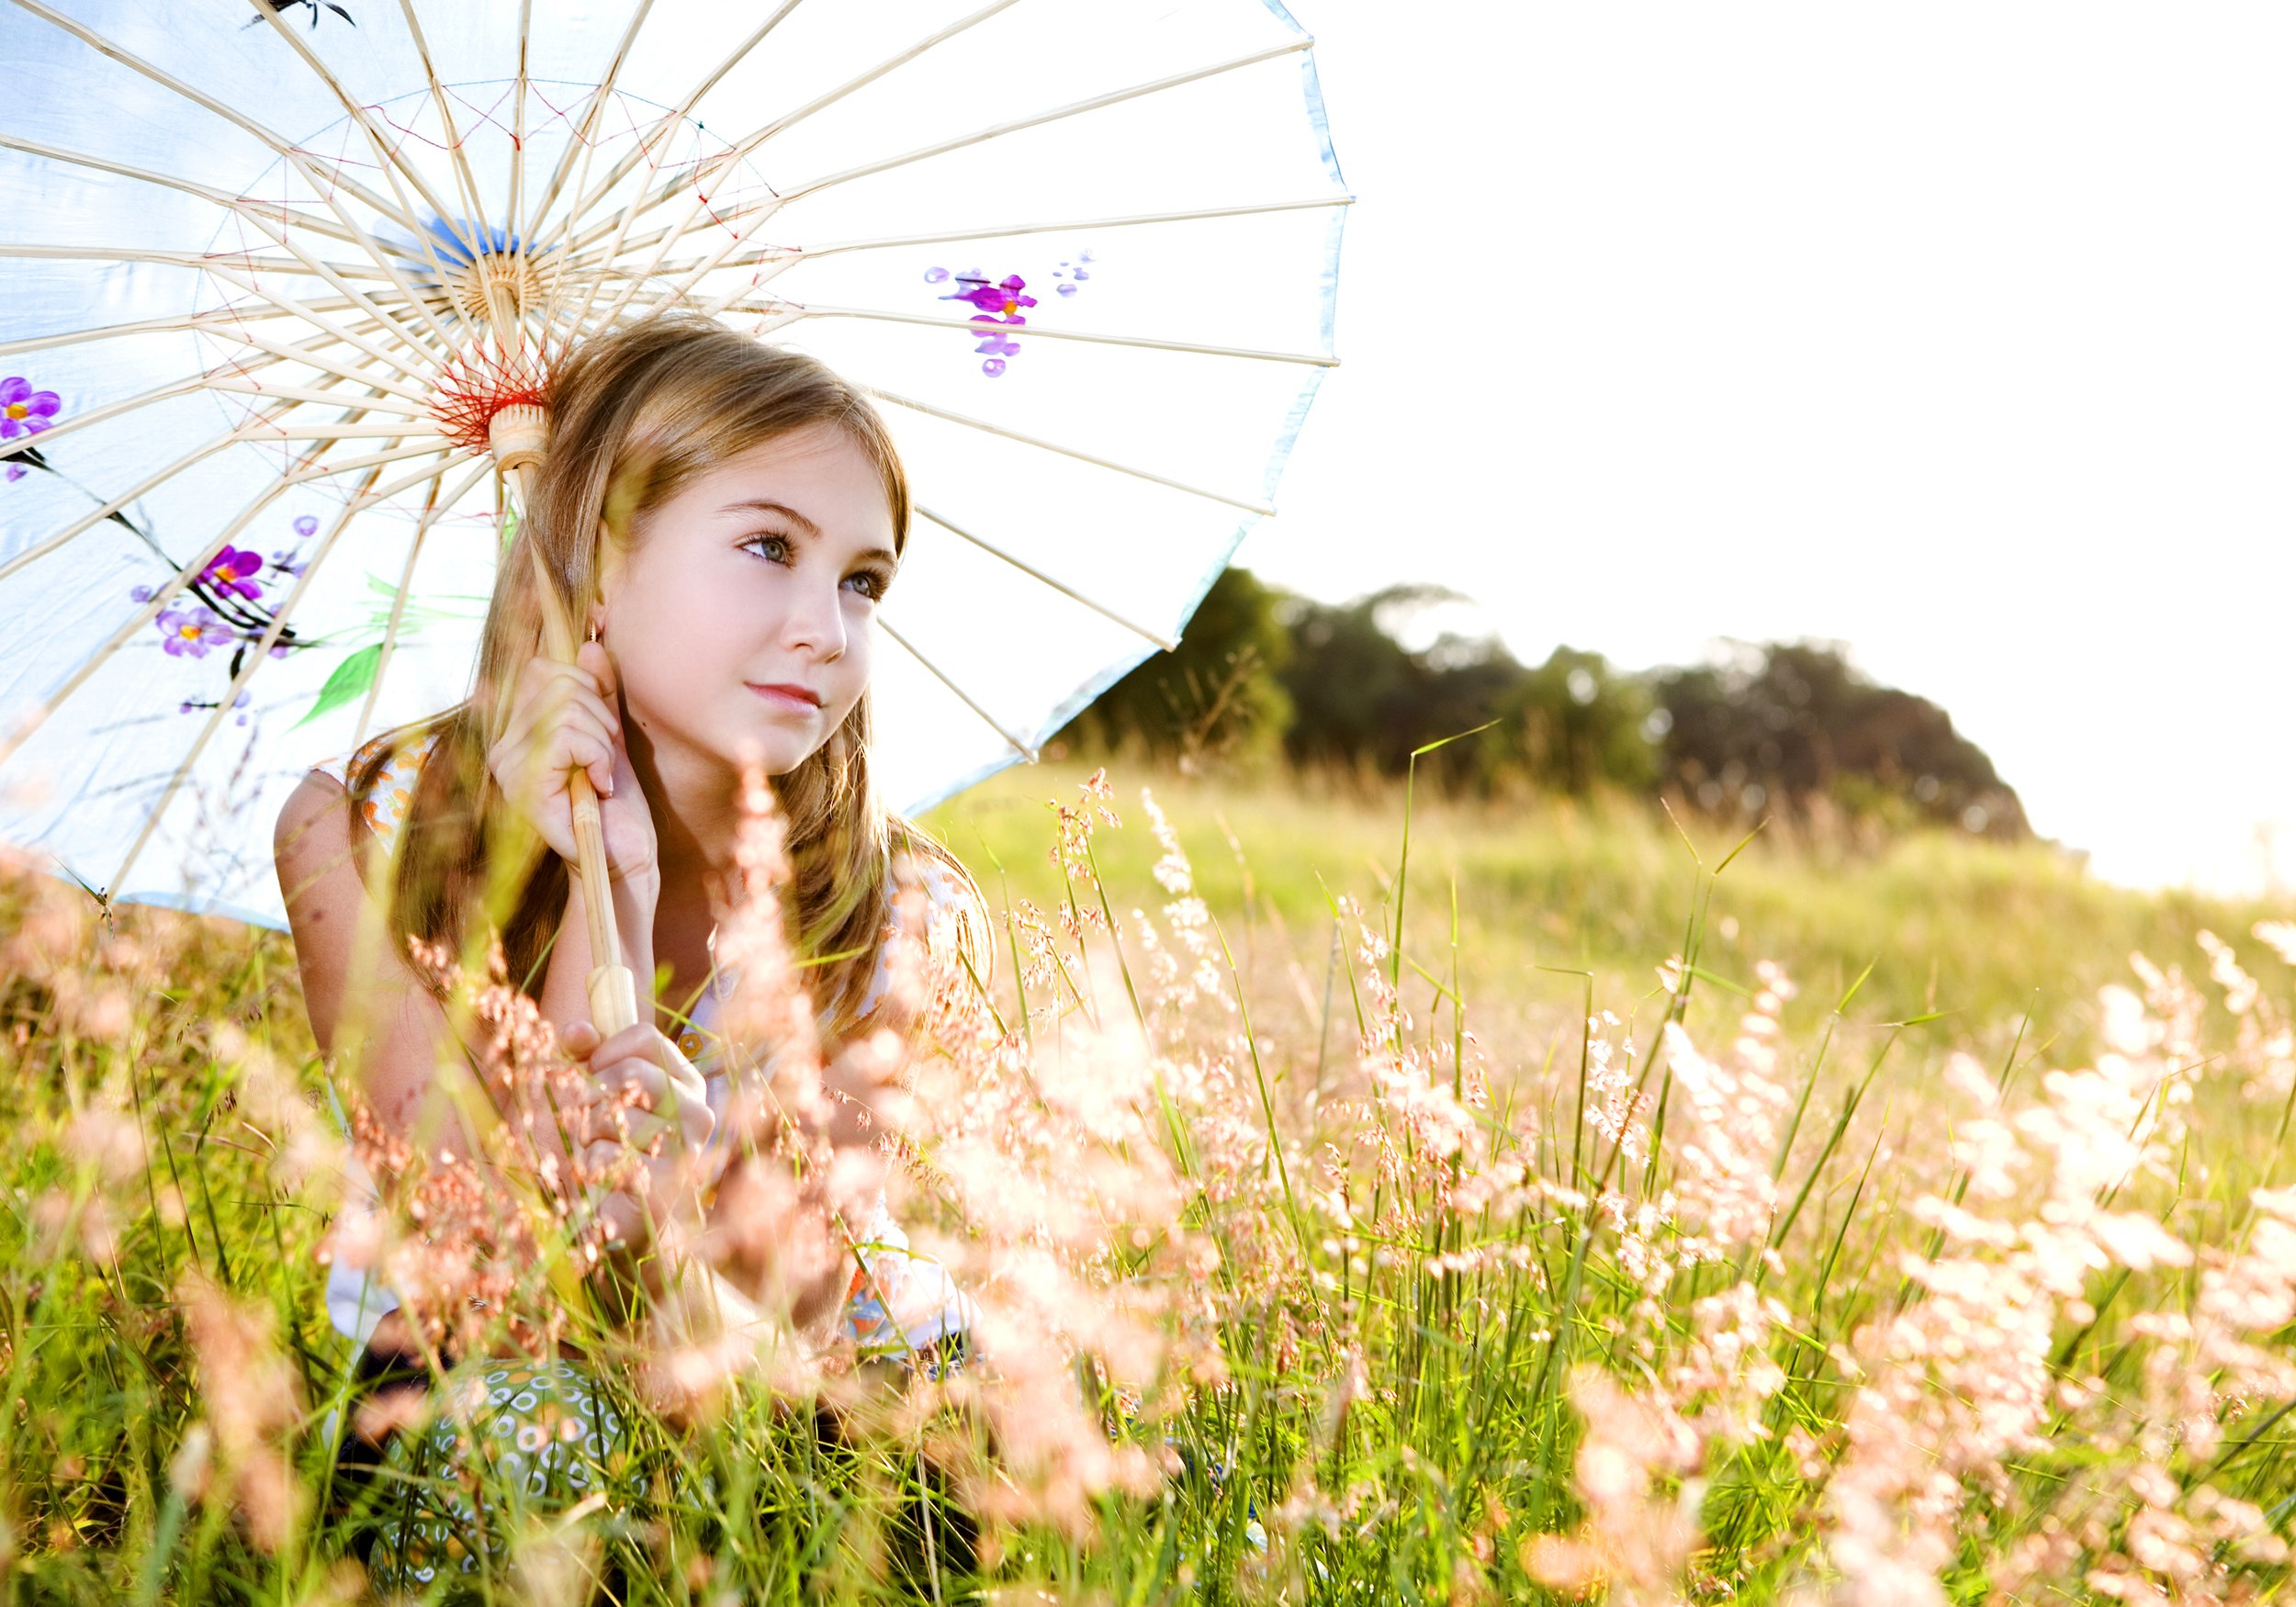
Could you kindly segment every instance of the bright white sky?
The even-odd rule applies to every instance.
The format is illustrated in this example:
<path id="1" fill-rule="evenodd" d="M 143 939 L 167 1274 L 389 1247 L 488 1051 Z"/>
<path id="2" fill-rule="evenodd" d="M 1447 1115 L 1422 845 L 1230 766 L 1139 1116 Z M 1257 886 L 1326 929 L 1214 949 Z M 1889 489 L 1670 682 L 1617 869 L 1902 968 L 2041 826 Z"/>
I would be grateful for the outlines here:
<path id="1" fill-rule="evenodd" d="M 1888 7 L 1773 3 L 1397 6 L 1390 0 L 1297 0 L 1293 12 L 1315 34 L 1337 151 L 1353 192 L 1337 330 L 1340 354 L 1280 490 L 1281 518 L 1248 537 L 1239 560 L 1284 585 L 1336 601 L 1398 579 L 1436 580 L 1474 595 L 1516 656 L 1535 663 L 1563 641 L 1637 668 L 1698 657 L 1715 638 L 1838 637 L 1870 674 L 1941 702 L 2020 790 L 2039 831 L 2092 851 L 2099 873 L 2131 882 L 2257 886 L 2268 873 L 2257 823 L 2284 819 L 2279 866 L 2296 872 L 2296 754 L 2281 714 L 2296 505 L 2296 9 L 2277 3 L 2184 6 L 1952 0 Z"/>

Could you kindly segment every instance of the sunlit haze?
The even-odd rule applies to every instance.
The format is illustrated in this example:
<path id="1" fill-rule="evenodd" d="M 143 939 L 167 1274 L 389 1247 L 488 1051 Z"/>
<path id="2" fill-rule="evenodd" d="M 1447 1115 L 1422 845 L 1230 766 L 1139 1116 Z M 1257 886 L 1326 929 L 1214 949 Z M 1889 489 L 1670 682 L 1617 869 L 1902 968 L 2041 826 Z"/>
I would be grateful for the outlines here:
<path id="1" fill-rule="evenodd" d="M 2118 881 L 2256 887 L 2270 876 L 2268 822 L 2296 818 L 2296 763 L 2273 715 L 2285 649 L 2273 620 L 2290 604 L 2296 389 L 2296 235 L 2287 183 L 2296 140 L 2296 14 L 2279 6 L 1676 5 L 1401 8 L 1363 0 L 1300 0 L 1353 192 L 1337 332 L 1340 354 L 1281 488 L 1282 517 L 1248 538 L 1238 559 L 1274 582 L 1334 601 L 1399 580 L 1437 581 L 1470 594 L 1516 656 L 1534 663 L 1564 642 L 1634 668 L 1696 659 L 1718 638 L 1839 638 L 1868 674 L 1940 702 L 2020 792 L 2033 823 Z"/>

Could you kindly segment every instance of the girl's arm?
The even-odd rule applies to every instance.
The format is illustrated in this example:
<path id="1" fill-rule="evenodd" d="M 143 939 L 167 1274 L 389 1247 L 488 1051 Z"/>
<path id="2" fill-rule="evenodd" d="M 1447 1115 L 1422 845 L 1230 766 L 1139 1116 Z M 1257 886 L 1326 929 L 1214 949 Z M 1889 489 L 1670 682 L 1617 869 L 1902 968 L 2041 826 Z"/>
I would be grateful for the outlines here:
<path id="1" fill-rule="evenodd" d="M 408 1131 L 422 1110 L 439 1053 L 452 1035 L 444 1010 L 390 939 L 382 909 L 369 894 L 362 877 L 359 848 L 374 844 L 375 833 L 353 813 L 346 790 L 331 777 L 315 771 L 306 776 L 281 811 L 275 830 L 275 854 L 313 1032 L 323 1055 L 335 1062 L 339 1039 L 357 1052 L 362 1093 L 386 1127 L 397 1134 Z"/>

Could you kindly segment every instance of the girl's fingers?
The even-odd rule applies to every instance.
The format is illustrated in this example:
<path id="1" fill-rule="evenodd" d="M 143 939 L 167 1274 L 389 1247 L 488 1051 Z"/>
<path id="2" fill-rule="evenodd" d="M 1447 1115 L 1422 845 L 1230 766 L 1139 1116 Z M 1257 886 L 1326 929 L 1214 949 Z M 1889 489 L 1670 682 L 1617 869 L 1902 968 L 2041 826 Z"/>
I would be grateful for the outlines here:
<path id="1" fill-rule="evenodd" d="M 555 724 L 546 732 L 529 735 L 527 747 L 542 773 L 552 778 L 578 764 L 586 768 L 602 759 L 607 766 L 605 775 L 610 787 L 613 757 L 618 742 L 618 727 L 590 703 L 570 702 L 557 712 Z"/>
<path id="2" fill-rule="evenodd" d="M 605 812 L 609 874 L 620 876 L 652 863 L 652 834 L 642 790 L 625 746 L 616 672 L 611 657 L 598 644 L 585 644 L 575 663 L 562 664 L 537 657 L 522 667 L 509 727 L 488 754 L 490 772 L 551 848 L 567 859 L 575 857 L 569 773 L 583 770 L 592 793 L 603 804 L 620 792 L 626 802 Z"/>
<path id="3" fill-rule="evenodd" d="M 591 1188 L 598 1219 L 608 1227 L 609 1237 L 629 1244 L 644 1239 L 647 1218 L 640 1202 L 624 1188 L 607 1189 L 593 1184 Z M 585 1147 L 580 1158 L 583 1174 L 595 1177 L 605 1174 L 624 1152 L 622 1145 L 600 1141 Z M 627 1187 L 644 1189 L 646 1181 L 642 1172 Z"/>
<path id="4" fill-rule="evenodd" d="M 611 795 L 615 750 L 613 739 L 585 714 L 574 714 L 548 736 L 530 738 L 523 745 L 508 744 L 520 757 L 512 761 L 520 770 L 521 792 L 537 805 L 548 805 L 567 792 L 567 774 L 577 767 L 588 772 L 601 797 Z"/>
<path id="5" fill-rule="evenodd" d="M 580 1039 L 595 1078 L 581 1109 L 570 1115 L 569 1125 L 585 1139 L 612 1137 L 644 1146 L 673 1126 L 680 1144 L 691 1148 L 705 1144 L 715 1129 L 715 1117 L 708 1103 L 706 1084 L 698 1073 L 666 1037 L 650 1026 L 639 1024 L 598 1042 L 593 1026 L 584 1023 Z"/>
<path id="6" fill-rule="evenodd" d="M 560 706 L 585 693 L 602 704 L 593 679 L 574 667 L 536 659 L 529 661 L 523 671 L 506 733 L 512 736 L 530 736 L 535 729 L 551 725 Z"/>
<path id="7" fill-rule="evenodd" d="M 564 774 L 578 767 L 586 772 L 594 794 L 601 799 L 613 796 L 615 767 L 615 744 L 611 736 L 593 724 L 587 712 L 571 713 L 555 745 L 558 760 L 550 767 L 559 791 L 565 790 Z"/>
<path id="8" fill-rule="evenodd" d="M 644 1238 L 645 1218 L 640 1207 L 625 1194 L 614 1193 L 605 1197 L 599 1208 L 598 1215 L 608 1230 L 609 1239 L 626 1243 L 636 1243 Z"/>
<path id="9" fill-rule="evenodd" d="M 710 1141 L 710 1134 L 716 1132 L 716 1113 L 702 1100 L 684 1100 L 677 1108 L 677 1137 L 683 1139 L 689 1151 L 697 1151 Z"/>
<path id="10" fill-rule="evenodd" d="M 559 666 L 558 684 L 554 694 L 563 700 L 563 707 L 580 709 L 590 714 L 607 729 L 618 734 L 621 723 L 617 699 L 610 689 L 581 669 L 569 666 Z"/>
<path id="11" fill-rule="evenodd" d="M 599 729 L 618 739 L 621 725 L 617 700 L 604 693 L 596 679 L 578 667 L 530 661 L 523 686 L 505 733 L 506 741 L 523 746 L 532 741 L 537 732 L 557 729 L 579 712 Z"/>
<path id="12" fill-rule="evenodd" d="M 571 806 L 566 776 L 577 767 L 588 773 L 594 790 L 601 798 L 612 796 L 619 757 L 616 742 L 586 713 L 575 712 L 548 738 L 509 736 L 494 752 L 490 766 L 506 793 L 521 801 L 554 848 L 571 851 Z"/>
<path id="13" fill-rule="evenodd" d="M 578 690 L 604 699 L 615 686 L 611 658 L 596 644 L 586 644 L 574 663 L 570 664 L 538 657 L 528 660 L 521 671 L 519 703 L 534 707 L 553 694 L 556 687 Z"/>
<path id="14" fill-rule="evenodd" d="M 601 1138 L 585 1141 L 579 1152 L 579 1162 L 584 1172 L 593 1177 L 603 1175 L 617 1166 L 627 1153 L 626 1147 L 614 1140 Z"/>
<path id="15" fill-rule="evenodd" d="M 651 1025 L 641 1023 L 622 1030 L 601 1043 L 589 1058 L 594 1071 L 600 1071 L 625 1061 L 638 1061 L 658 1069 L 677 1091 L 681 1100 L 706 1099 L 705 1084 L 699 1073 L 667 1037 Z"/>
<path id="16" fill-rule="evenodd" d="M 586 642 L 578 649 L 575 667 L 590 676 L 599 695 L 610 704 L 617 702 L 618 673 L 611 655 L 600 642 Z"/>
<path id="17" fill-rule="evenodd" d="M 603 1040 L 591 1057 L 594 1068 L 623 1060 L 634 1058 L 650 1060 L 657 1044 L 667 1045 L 667 1041 L 651 1024 L 638 1023 L 619 1031 Z"/>
<path id="18" fill-rule="evenodd" d="M 633 1108 L 651 1112 L 666 1105 L 672 1087 L 666 1072 L 647 1062 L 630 1059 L 596 1073 L 595 1085 L 599 1101 L 625 1104 Z"/>

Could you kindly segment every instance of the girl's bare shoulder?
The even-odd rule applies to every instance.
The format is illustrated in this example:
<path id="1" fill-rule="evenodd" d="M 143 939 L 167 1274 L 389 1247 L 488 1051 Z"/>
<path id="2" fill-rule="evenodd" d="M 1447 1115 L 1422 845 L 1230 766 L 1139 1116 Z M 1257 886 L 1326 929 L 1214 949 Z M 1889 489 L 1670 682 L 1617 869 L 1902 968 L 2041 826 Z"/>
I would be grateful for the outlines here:
<path id="1" fill-rule="evenodd" d="M 972 874 L 949 849 L 920 832 L 906 833 L 893 854 L 894 886 L 911 880 L 924 891 L 936 913 L 946 911 L 969 916 L 983 903 L 983 896 Z"/>
<path id="2" fill-rule="evenodd" d="M 292 905 L 298 893 L 323 895 L 329 887 L 347 897 L 352 885 L 329 874 L 342 866 L 362 871 L 369 845 L 379 842 L 387 853 L 406 817 L 420 769 L 436 739 L 433 733 L 387 732 L 348 753 L 330 757 L 313 765 L 286 800 L 275 826 L 275 855 L 284 891 Z M 353 810 L 354 785 L 379 759 L 382 765 Z M 366 830 L 353 830 L 354 814 Z"/>
<path id="3" fill-rule="evenodd" d="M 918 935 L 931 950 L 940 951 L 944 943 L 976 966 L 989 965 L 988 942 L 991 924 L 985 898 L 974 876 L 951 850 L 918 831 L 906 833 L 894 856 L 894 887 L 913 882 L 929 900 L 925 930 Z M 892 911 L 896 930 L 903 923 L 898 897 Z"/>

